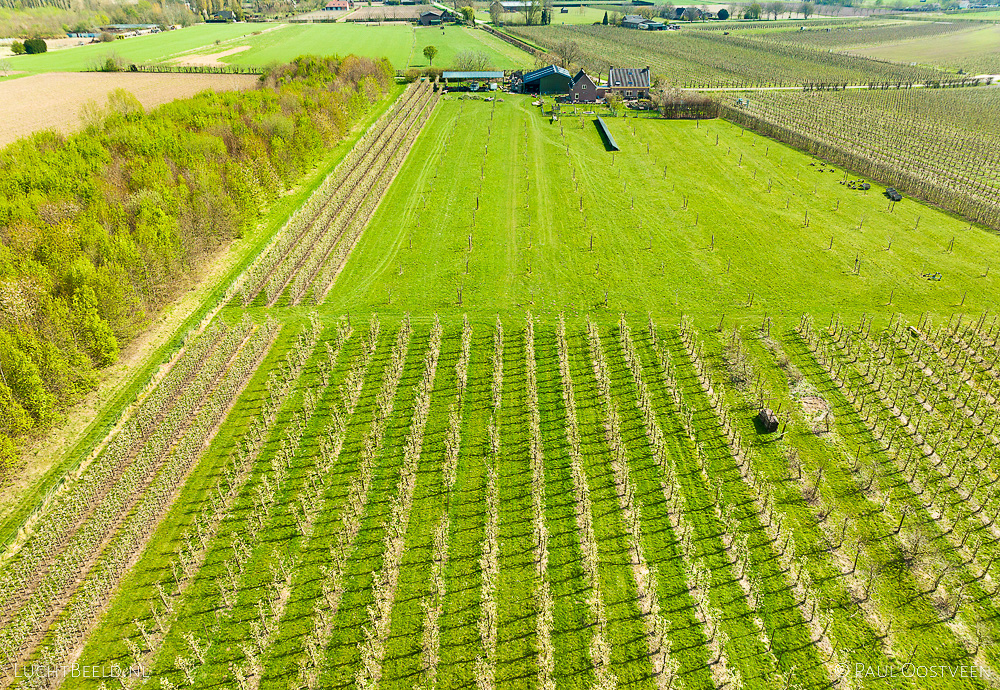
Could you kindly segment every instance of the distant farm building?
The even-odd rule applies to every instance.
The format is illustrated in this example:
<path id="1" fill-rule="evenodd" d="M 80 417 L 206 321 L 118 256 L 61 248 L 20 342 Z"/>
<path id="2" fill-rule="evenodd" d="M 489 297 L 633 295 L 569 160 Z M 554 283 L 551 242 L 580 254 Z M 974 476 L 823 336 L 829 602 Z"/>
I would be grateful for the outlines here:
<path id="1" fill-rule="evenodd" d="M 237 17 L 235 12 L 231 10 L 220 10 L 212 13 L 211 17 L 206 21 L 210 23 L 231 22 L 236 21 Z"/>
<path id="2" fill-rule="evenodd" d="M 551 65 L 523 75 L 521 79 L 523 92 L 545 95 L 552 94 L 568 94 L 573 78 L 567 70 L 557 65 Z"/>
<path id="3" fill-rule="evenodd" d="M 521 0 L 502 0 L 500 4 L 504 12 L 519 12 L 531 7 L 532 6 L 532 2 Z"/>
<path id="4" fill-rule="evenodd" d="M 444 15 L 442 11 L 434 9 L 420 13 L 419 20 L 419 24 L 425 26 L 441 24 Z"/>
<path id="5" fill-rule="evenodd" d="M 639 15 L 626 15 L 622 20 L 621 27 L 640 30 L 663 30 L 667 27 L 663 23 L 652 19 L 646 19 Z"/>
<path id="6" fill-rule="evenodd" d="M 350 0 L 330 0 L 322 9 L 326 11 L 349 11 L 351 8 L 351 4 Z"/>

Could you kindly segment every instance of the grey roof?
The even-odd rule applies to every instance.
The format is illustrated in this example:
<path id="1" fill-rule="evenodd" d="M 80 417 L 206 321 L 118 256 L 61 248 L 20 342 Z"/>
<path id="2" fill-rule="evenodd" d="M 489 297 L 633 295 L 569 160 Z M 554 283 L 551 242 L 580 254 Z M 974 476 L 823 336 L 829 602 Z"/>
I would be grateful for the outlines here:
<path id="1" fill-rule="evenodd" d="M 421 17 L 429 15 L 440 16 L 444 15 L 443 11 L 434 9 L 425 11 L 420 14 Z"/>
<path id="2" fill-rule="evenodd" d="M 608 85 L 615 88 L 623 88 L 627 87 L 636 88 L 650 88 L 650 76 L 648 68 L 639 69 L 635 68 L 618 68 L 612 67 L 609 74 Z"/>
<path id="3" fill-rule="evenodd" d="M 505 72 L 501 71 L 446 71 L 442 73 L 442 78 L 446 80 L 452 79 L 456 79 L 460 80 L 467 79 L 473 80 L 478 79 L 496 79 L 503 78 Z"/>
<path id="4" fill-rule="evenodd" d="M 523 76 L 522 80 L 525 84 L 542 79 L 548 76 L 557 75 L 563 76 L 568 80 L 572 80 L 572 77 L 567 70 L 557 65 L 550 65 L 528 73 Z"/>

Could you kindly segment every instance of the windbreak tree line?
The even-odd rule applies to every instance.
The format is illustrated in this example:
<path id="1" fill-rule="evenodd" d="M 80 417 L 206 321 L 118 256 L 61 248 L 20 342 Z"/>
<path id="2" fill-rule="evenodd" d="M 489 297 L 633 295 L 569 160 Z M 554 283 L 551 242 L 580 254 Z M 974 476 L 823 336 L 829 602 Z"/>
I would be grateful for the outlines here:
<path id="1" fill-rule="evenodd" d="M 132 95 L 120 90 L 110 95 L 106 109 L 93 104 L 85 115 L 86 129 L 69 137 L 46 131 L 16 142 L 0 153 L 0 484 L 18 460 L 13 439 L 48 428 L 59 412 L 96 385 L 96 370 L 116 361 L 121 346 L 135 336 L 220 246 L 254 227 L 267 203 L 298 180 L 324 150 L 344 136 L 355 121 L 386 93 L 394 75 L 390 63 L 351 56 L 342 59 L 303 57 L 266 73 L 255 91 L 219 93 L 208 92 L 146 112 Z"/>

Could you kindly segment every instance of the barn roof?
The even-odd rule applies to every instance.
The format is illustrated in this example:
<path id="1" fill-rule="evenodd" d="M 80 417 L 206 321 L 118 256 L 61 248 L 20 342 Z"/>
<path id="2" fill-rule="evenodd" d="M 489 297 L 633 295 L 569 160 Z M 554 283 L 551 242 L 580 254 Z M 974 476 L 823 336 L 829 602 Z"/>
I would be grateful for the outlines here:
<path id="1" fill-rule="evenodd" d="M 523 76 L 522 80 L 525 84 L 536 81 L 549 76 L 556 75 L 562 76 L 569 80 L 573 78 L 567 70 L 557 65 L 550 65 L 528 73 Z"/>

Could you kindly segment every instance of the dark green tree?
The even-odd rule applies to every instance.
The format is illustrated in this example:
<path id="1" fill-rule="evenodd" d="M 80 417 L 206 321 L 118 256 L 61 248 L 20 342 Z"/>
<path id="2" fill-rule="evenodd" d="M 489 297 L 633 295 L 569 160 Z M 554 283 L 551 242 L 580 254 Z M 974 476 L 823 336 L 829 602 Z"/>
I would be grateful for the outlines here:
<path id="1" fill-rule="evenodd" d="M 605 11 L 602 24 L 606 26 L 607 26 L 609 22 L 608 19 L 608 15 L 607 11 Z"/>
<path id="2" fill-rule="evenodd" d="M 32 38 L 24 41 L 24 49 L 26 54 L 39 54 L 47 52 L 47 45 L 43 39 L 39 38 Z"/>

